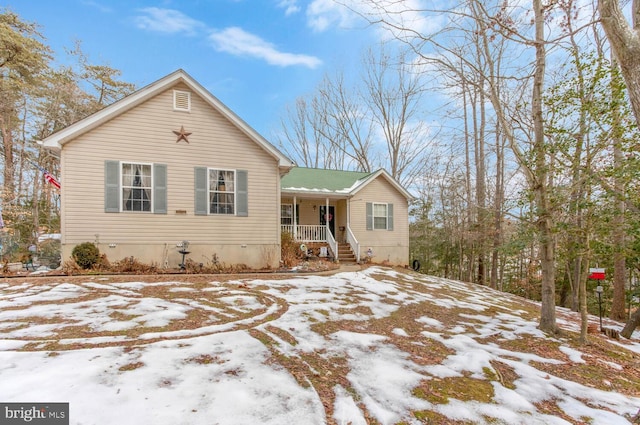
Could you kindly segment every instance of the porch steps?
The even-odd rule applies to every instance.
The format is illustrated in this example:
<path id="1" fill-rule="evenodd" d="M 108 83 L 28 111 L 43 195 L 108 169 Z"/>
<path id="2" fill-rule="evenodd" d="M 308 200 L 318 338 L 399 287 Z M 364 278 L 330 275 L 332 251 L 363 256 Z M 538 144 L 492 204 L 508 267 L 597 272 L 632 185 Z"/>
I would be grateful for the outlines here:
<path id="1" fill-rule="evenodd" d="M 350 245 L 347 243 L 338 243 L 338 260 L 342 263 L 353 263 L 353 264 L 357 263 L 356 256 L 352 251 Z"/>

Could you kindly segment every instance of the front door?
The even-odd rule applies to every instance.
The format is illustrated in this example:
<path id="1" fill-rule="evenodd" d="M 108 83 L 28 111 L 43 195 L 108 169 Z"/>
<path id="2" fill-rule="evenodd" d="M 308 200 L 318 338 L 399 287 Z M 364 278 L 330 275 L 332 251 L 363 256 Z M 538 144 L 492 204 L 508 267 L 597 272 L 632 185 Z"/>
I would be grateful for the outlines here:
<path id="1" fill-rule="evenodd" d="M 335 206 L 328 206 L 328 214 L 326 211 L 326 206 L 320 206 L 320 224 L 325 226 L 328 221 L 331 234 L 335 237 Z"/>

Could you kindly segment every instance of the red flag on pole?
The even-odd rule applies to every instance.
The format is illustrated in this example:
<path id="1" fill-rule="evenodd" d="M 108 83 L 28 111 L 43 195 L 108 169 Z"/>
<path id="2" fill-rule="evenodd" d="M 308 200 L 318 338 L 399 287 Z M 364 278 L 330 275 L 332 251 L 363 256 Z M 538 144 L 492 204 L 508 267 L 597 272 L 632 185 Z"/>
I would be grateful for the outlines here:
<path id="1" fill-rule="evenodd" d="M 60 189 L 61 187 L 60 183 L 48 172 L 46 171 L 44 171 L 44 179 L 49 183 L 53 185 L 57 188 Z"/>
<path id="2" fill-rule="evenodd" d="M 60 190 L 61 186 L 61 185 L 59 181 L 43 167 L 28 159 L 28 160 L 32 165 L 43 173 L 43 178 L 44 176 L 45 181 L 53 185 Z"/>

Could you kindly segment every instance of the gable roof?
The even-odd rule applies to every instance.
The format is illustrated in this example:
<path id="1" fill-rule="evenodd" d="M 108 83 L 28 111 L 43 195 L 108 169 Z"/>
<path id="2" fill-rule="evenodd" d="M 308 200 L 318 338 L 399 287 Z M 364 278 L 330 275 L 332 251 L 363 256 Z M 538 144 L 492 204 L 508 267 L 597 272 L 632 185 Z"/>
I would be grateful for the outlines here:
<path id="1" fill-rule="evenodd" d="M 42 142 L 45 147 L 56 150 L 60 150 L 62 146 L 70 141 L 139 105 L 163 91 L 179 83 L 183 83 L 186 85 L 226 118 L 240 130 L 277 160 L 280 167 L 287 168 L 294 167 L 294 163 L 231 110 L 182 69 L 178 69 L 172 73 L 119 100 L 99 111 L 45 138 Z"/>
<path id="2" fill-rule="evenodd" d="M 297 167 L 293 167 L 286 175 L 281 178 L 281 189 L 282 193 L 286 193 L 302 195 L 347 196 L 351 196 L 355 194 L 370 182 L 381 176 L 385 179 L 409 200 L 413 199 L 412 195 L 401 186 L 383 169 L 373 172 L 363 172 Z"/>

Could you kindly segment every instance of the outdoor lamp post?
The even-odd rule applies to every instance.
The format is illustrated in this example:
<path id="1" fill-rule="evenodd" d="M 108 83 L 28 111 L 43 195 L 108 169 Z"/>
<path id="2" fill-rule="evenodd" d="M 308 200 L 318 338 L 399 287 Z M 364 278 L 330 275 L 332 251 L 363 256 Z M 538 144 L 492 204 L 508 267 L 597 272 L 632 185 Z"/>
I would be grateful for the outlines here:
<path id="1" fill-rule="evenodd" d="M 598 296 L 599 314 L 600 328 L 601 333 L 602 331 L 602 300 L 603 286 L 599 285 L 598 285 L 595 290 Z"/>

